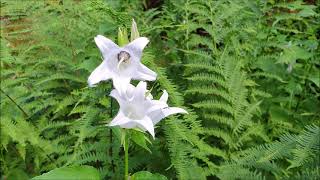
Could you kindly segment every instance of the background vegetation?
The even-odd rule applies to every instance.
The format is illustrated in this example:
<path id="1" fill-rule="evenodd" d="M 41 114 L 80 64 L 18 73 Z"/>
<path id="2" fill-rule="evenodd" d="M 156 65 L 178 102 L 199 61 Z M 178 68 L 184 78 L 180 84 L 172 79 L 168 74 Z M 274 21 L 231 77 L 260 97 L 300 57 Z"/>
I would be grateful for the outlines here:
<path id="1" fill-rule="evenodd" d="M 151 153 L 138 146 L 130 146 L 129 169 L 131 173 L 144 170 L 165 175 L 169 179 L 318 179 L 320 175 L 320 54 L 319 47 L 320 31 L 319 2 L 312 0 L 211 0 L 125 0 L 117 1 L 95 0 L 42 0 L 1 0 L 1 9 L 1 179 L 27 179 L 66 165 L 89 165 L 98 169 L 103 179 L 121 179 L 124 166 L 118 129 L 105 126 L 116 113 L 118 105 L 107 96 L 111 89 L 111 82 L 105 82 L 94 88 L 87 88 L 87 79 L 91 71 L 101 62 L 100 53 L 93 40 L 98 33 L 115 40 L 118 27 L 129 28 L 133 17 L 136 21 L 141 35 L 151 39 L 144 53 L 142 62 L 158 73 L 158 80 L 148 85 L 162 89 L 166 89 L 170 95 L 168 104 L 186 108 L 190 115 L 170 117 L 161 122 L 156 130 L 156 140 L 149 146 Z M 159 96 L 160 92 L 153 90 L 153 94 Z"/>

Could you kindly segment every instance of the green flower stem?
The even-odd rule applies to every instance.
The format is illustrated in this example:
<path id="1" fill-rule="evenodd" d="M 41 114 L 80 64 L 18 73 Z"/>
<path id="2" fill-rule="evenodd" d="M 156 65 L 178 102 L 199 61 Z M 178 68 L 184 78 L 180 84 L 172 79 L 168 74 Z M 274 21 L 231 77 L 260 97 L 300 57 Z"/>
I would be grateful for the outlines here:
<path id="1" fill-rule="evenodd" d="M 114 173 L 115 171 L 115 167 L 114 162 L 112 156 L 113 158 L 113 153 L 112 144 L 109 148 L 109 156 L 110 156 L 112 160 L 111 161 L 112 172 Z M 114 98 L 110 97 L 110 116 L 112 119 L 113 115 L 113 99 Z M 110 144 L 114 143 L 113 142 L 113 138 L 112 131 L 111 127 L 109 131 L 110 140 Z M 113 87 L 113 86 L 111 83 L 110 91 L 112 91 Z"/>
<path id="2" fill-rule="evenodd" d="M 129 178 L 128 173 L 128 155 L 129 143 L 129 139 L 125 133 L 124 144 L 125 158 L 125 180 L 128 180 L 128 176 Z"/>

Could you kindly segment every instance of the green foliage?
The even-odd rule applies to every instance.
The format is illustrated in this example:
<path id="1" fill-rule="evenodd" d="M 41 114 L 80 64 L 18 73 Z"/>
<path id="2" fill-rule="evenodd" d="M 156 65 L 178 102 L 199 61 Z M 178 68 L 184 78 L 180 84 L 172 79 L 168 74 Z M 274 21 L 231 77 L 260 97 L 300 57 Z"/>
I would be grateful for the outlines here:
<path id="1" fill-rule="evenodd" d="M 169 117 L 158 124 L 156 130 L 156 140 L 150 142 L 142 132 L 132 131 L 129 158 L 129 172 L 135 177 L 157 176 L 161 179 L 249 179 L 319 179 L 320 85 L 319 14 L 320 10 L 315 1 L 284 1 L 272 0 L 266 1 L 228 0 L 142 1 L 114 1 L 92 0 L 85 1 L 69 0 L 33 1 L 3 0 L 1 4 L 1 98 L 1 179 L 29 179 L 44 173 L 56 171 L 66 166 L 83 167 L 91 166 L 97 169 L 103 179 L 121 179 L 124 167 L 120 128 L 104 126 L 115 116 L 118 106 L 108 95 L 112 87 L 110 82 L 105 82 L 94 88 L 88 88 L 86 82 L 90 73 L 102 60 L 93 39 L 99 33 L 115 41 L 124 41 L 117 38 L 118 27 L 125 33 L 130 27 L 132 18 L 136 19 L 140 36 L 150 37 L 150 43 L 144 52 L 142 62 L 158 74 L 157 80 L 148 84 L 156 99 L 164 88 L 169 94 L 169 105 L 182 107 L 188 111 L 189 115 Z"/>
<path id="2" fill-rule="evenodd" d="M 113 31 L 117 29 L 117 25 L 113 25 L 114 29 L 106 29 L 98 25 L 121 23 L 113 20 L 112 15 L 104 14 L 105 18 L 101 17 L 98 11 L 94 11 L 95 3 L 89 2 L 80 4 L 70 1 L 61 2 L 52 2 L 38 2 L 33 5 L 38 11 L 24 11 L 24 16 L 29 18 L 14 20 L 7 20 L 7 26 L 13 26 L 15 30 L 21 21 L 27 21 L 26 27 L 30 30 L 28 34 L 17 32 L 12 36 L 7 27 L 2 33 L 2 45 L 1 49 L 10 54 L 6 61 L 2 61 L 1 82 L 1 108 L 5 113 L 1 114 L 1 137 L 6 137 L 6 141 L 2 141 L 2 159 L 4 166 L 1 166 L 3 174 L 10 174 L 11 170 L 23 164 L 26 171 L 32 176 L 45 172 L 54 168 L 69 164 L 79 165 L 84 164 L 93 165 L 101 171 L 103 176 L 112 176 L 122 169 L 122 161 L 116 161 L 120 158 L 119 149 L 111 147 L 118 147 L 121 141 L 112 134 L 111 129 L 104 128 L 102 122 L 111 119 L 110 112 L 110 100 L 106 95 L 111 88 L 105 85 L 95 89 L 86 88 L 86 80 L 89 73 L 100 61 L 99 53 L 93 42 L 93 37 L 97 34 Z M 17 5 L 21 2 L 7 1 L 4 8 Z M 21 157 L 18 162 L 6 164 L 14 157 Z M 19 42 L 16 38 L 26 38 L 30 39 Z M 23 5 L 32 5 L 26 1 Z M 114 162 L 119 162 L 116 166 Z M 111 154 L 115 157 L 110 158 Z"/>
<path id="3" fill-rule="evenodd" d="M 239 153 L 232 161 L 231 163 L 222 166 L 221 171 L 220 177 L 224 177 L 223 175 L 230 171 L 233 167 L 233 169 L 239 168 L 249 170 L 246 168 L 254 169 L 258 169 L 267 174 L 270 173 L 281 179 L 291 178 L 297 178 L 306 172 L 310 172 L 308 179 L 316 179 L 319 175 L 319 160 L 318 158 L 320 154 L 320 130 L 319 126 L 310 125 L 299 135 L 286 134 L 281 136 L 279 141 L 277 141 L 267 144 L 248 149 Z M 235 179 L 239 178 L 239 176 L 235 176 L 229 179 Z M 243 179 L 246 179 L 244 175 Z"/>
<path id="4" fill-rule="evenodd" d="M 137 172 L 133 175 L 132 176 L 131 178 L 134 180 L 146 180 L 150 179 L 159 180 L 166 180 L 168 179 L 164 176 L 159 174 L 153 174 L 149 172 L 145 171 L 139 171 L 141 172 Z"/>
<path id="5" fill-rule="evenodd" d="M 150 140 L 146 137 L 145 137 L 143 132 L 138 132 L 140 131 L 133 130 L 132 133 L 130 133 L 129 137 L 131 137 L 131 139 L 134 143 L 151 153 L 151 151 L 148 146 L 147 143 L 148 141 L 150 144 Z"/>
<path id="6" fill-rule="evenodd" d="M 33 178 L 31 179 L 36 180 L 41 180 L 60 179 L 68 179 L 73 180 L 71 179 L 79 180 L 83 179 L 84 180 L 99 180 L 100 178 L 99 173 L 95 168 L 88 166 L 74 166 L 72 167 L 64 167 L 56 169 L 53 170 L 49 172 Z"/>
<path id="7" fill-rule="evenodd" d="M 268 169 L 268 175 L 258 167 L 237 166 L 233 164 L 226 166 L 221 164 L 231 161 L 241 153 L 264 142 L 276 141 L 282 133 L 299 133 L 307 125 L 313 123 L 319 124 L 319 91 L 318 80 L 313 80 L 309 78 L 315 71 L 319 72 L 319 47 L 317 41 L 317 21 L 318 15 L 314 5 L 308 5 L 301 1 L 290 2 L 240 1 L 221 0 L 217 1 L 206 1 L 192 0 L 184 2 L 170 2 L 166 4 L 179 17 L 173 18 L 169 15 L 173 12 L 166 10 L 167 18 L 171 20 L 171 23 L 180 25 L 178 29 L 166 29 L 167 37 L 167 43 L 175 44 L 175 48 L 166 53 L 179 54 L 173 57 L 179 59 L 178 63 L 183 63 L 184 67 L 180 73 L 187 81 L 176 80 L 184 89 L 186 102 L 192 106 L 201 120 L 202 130 L 198 133 L 202 141 L 200 153 L 194 155 L 207 176 L 214 176 L 224 179 L 256 179 L 284 177 L 283 172 L 290 173 L 285 170 L 286 166 L 278 167 L 268 163 L 261 165 Z M 294 153 L 303 156 L 303 161 L 307 161 L 309 156 L 317 156 L 314 152 L 307 151 Z M 269 152 L 286 151 L 285 145 L 282 149 L 280 146 L 274 148 Z M 317 141 L 318 139 L 308 138 L 307 142 Z M 256 158 L 251 161 L 256 163 Z M 235 174 L 230 172 L 240 172 Z"/>

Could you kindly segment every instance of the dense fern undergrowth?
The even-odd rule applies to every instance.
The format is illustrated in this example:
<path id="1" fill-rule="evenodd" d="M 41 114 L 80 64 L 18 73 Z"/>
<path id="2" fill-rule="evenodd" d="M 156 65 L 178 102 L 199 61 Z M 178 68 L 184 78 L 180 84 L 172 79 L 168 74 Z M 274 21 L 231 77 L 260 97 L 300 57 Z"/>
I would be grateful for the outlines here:
<path id="1" fill-rule="evenodd" d="M 1 0 L 1 9 L 1 179 L 29 179 L 59 167 L 79 165 L 89 165 L 99 170 L 101 179 L 123 179 L 124 163 L 119 128 L 106 126 L 116 114 L 118 106 L 108 95 L 113 87 L 107 81 L 94 88 L 87 88 L 87 79 L 90 73 L 101 61 L 100 53 L 93 40 L 96 35 L 101 34 L 116 41 L 118 28 L 130 28 L 132 18 L 136 19 L 141 35 L 150 38 L 150 43 L 144 51 L 142 62 L 158 74 L 157 81 L 148 84 L 157 98 L 162 94 L 154 89 L 166 89 L 169 94 L 169 105 L 185 108 L 190 114 L 183 116 L 173 116 L 162 121 L 156 127 L 156 139 L 148 145 L 150 152 L 132 143 L 129 156 L 129 172 L 146 171 L 162 174 L 170 179 L 320 179 L 320 173 L 320 33 L 320 2 L 312 0 L 178 0 L 115 1 L 99 0 L 50 0 L 46 1 L 26 0 Z"/>

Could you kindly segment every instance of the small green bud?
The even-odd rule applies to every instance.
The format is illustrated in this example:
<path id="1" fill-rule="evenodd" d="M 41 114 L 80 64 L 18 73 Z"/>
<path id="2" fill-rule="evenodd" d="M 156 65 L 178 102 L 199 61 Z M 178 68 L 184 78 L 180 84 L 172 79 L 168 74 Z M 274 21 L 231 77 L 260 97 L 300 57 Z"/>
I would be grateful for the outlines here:
<path id="1" fill-rule="evenodd" d="M 129 43 L 127 32 L 125 28 L 123 28 L 119 27 L 118 34 L 118 44 L 119 46 L 123 46 Z"/>
<path id="2" fill-rule="evenodd" d="M 134 19 L 132 19 L 131 34 L 130 38 L 131 36 L 131 41 L 135 40 L 135 39 L 140 37 L 139 34 L 138 30 L 137 25 Z"/>

